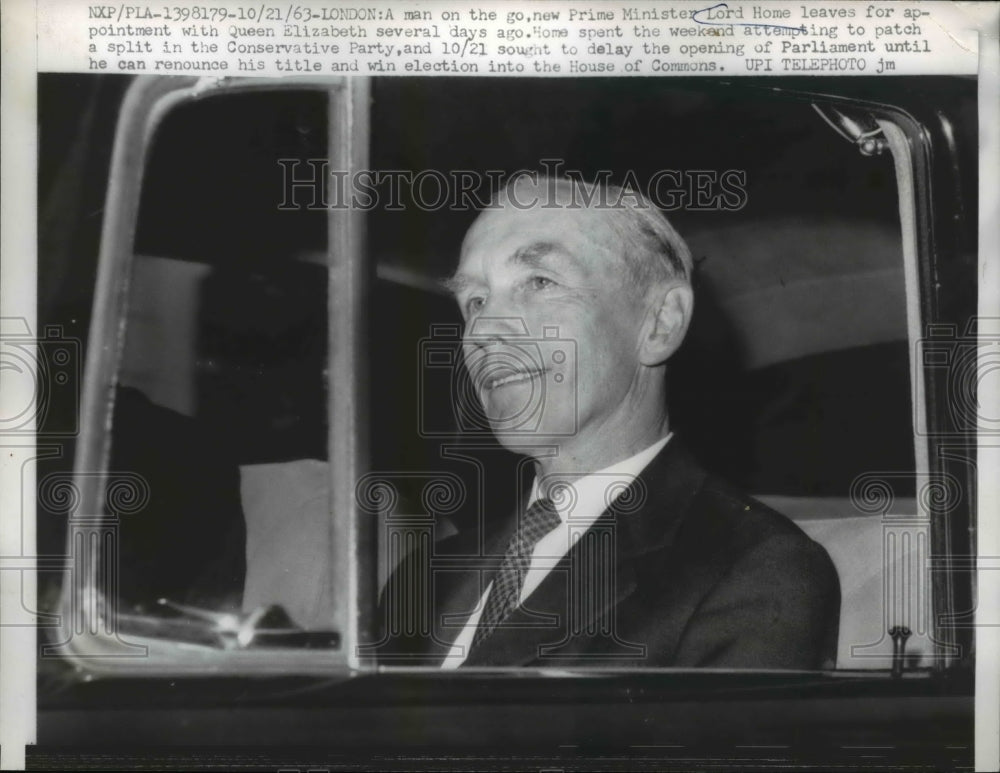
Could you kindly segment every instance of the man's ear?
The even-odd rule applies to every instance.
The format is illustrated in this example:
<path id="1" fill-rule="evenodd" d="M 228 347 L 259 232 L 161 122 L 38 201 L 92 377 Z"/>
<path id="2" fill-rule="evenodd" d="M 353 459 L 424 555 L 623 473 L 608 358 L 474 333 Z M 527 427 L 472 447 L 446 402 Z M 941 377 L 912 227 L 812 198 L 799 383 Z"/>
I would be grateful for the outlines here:
<path id="1" fill-rule="evenodd" d="M 684 338 L 689 326 L 693 310 L 693 293 L 689 284 L 682 282 L 661 285 L 651 293 L 650 300 L 649 313 L 644 324 L 639 352 L 641 364 L 653 367 L 663 364 L 678 349 Z"/>

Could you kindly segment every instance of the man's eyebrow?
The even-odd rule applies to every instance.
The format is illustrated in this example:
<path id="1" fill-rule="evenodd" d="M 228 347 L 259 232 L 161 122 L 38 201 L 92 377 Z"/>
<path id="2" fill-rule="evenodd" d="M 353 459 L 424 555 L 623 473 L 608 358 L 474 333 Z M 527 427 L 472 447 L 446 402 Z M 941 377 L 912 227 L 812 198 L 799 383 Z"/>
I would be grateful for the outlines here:
<path id="1" fill-rule="evenodd" d="M 439 280 L 439 284 L 447 291 L 456 296 L 475 282 L 465 274 L 457 274 L 456 275 Z"/>
<path id="2" fill-rule="evenodd" d="M 558 253 L 567 254 L 562 245 L 557 242 L 545 241 L 539 241 L 524 246 L 515 251 L 510 258 L 511 262 L 531 267 L 541 267 L 544 258 L 554 253 Z"/>
<path id="3" fill-rule="evenodd" d="M 524 246 L 516 250 L 509 258 L 510 262 L 531 267 L 540 267 L 547 256 L 554 254 L 568 254 L 563 246 L 559 242 L 539 241 Z M 440 286 L 453 295 L 457 295 L 468 288 L 477 284 L 476 280 L 465 274 L 460 273 L 439 280 Z"/>

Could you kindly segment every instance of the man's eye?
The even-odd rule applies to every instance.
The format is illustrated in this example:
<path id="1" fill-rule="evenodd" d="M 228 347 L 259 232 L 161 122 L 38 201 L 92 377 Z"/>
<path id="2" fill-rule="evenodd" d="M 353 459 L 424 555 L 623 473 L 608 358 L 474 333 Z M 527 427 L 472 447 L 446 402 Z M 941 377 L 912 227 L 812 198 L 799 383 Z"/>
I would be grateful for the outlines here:
<path id="1" fill-rule="evenodd" d="M 534 289 L 539 290 L 547 289 L 555 284 L 551 279 L 543 276 L 533 276 L 530 280 L 531 287 Z"/>
<path id="2" fill-rule="evenodd" d="M 481 297 L 472 297 L 467 301 L 466 306 L 468 313 L 475 313 L 481 310 L 485 303 L 485 299 Z"/>

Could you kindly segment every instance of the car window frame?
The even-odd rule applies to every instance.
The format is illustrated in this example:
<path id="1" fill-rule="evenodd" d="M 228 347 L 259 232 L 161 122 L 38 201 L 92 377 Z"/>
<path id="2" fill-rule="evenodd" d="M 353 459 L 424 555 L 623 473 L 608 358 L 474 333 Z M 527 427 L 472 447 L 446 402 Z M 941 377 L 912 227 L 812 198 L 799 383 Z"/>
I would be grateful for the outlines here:
<path id="1" fill-rule="evenodd" d="M 367 426 L 358 417 L 366 415 L 365 357 L 368 272 L 365 260 L 365 213 L 353 208 L 333 207 L 327 209 L 328 326 L 327 397 L 331 513 L 344 512 L 346 517 L 331 518 L 331 545 L 335 552 L 333 583 L 346 589 L 345 600 L 331 626 L 341 635 L 338 648 L 327 650 L 278 649 L 220 650 L 187 647 L 181 642 L 123 635 L 117 629 L 117 601 L 100 587 L 101 545 L 114 540 L 105 503 L 115 391 L 124 345 L 131 270 L 145 164 L 154 134 L 168 112 L 182 103 L 227 94 L 295 88 L 326 92 L 328 99 L 328 161 L 332 169 L 361 170 L 367 165 L 369 80 L 339 76 L 275 79 L 259 78 L 205 78 L 162 76 L 134 80 L 121 104 L 110 168 L 80 406 L 80 430 L 72 473 L 78 496 L 75 512 L 70 514 L 67 541 L 71 567 L 62 589 L 57 643 L 44 646 L 41 657 L 63 657 L 91 676 L 223 674 L 349 673 L 358 669 L 355 644 L 370 635 L 374 613 L 359 601 L 374 592 L 375 576 L 358 556 L 373 549 L 374 526 L 357 515 L 353 487 L 336 484 L 357 479 L 365 468 L 368 451 Z"/>
<path id="2" fill-rule="evenodd" d="M 329 326 L 329 459 L 331 471 L 331 514 L 347 513 L 348 517 L 332 517 L 335 541 L 346 546 L 345 561 L 336 569 L 346 601 L 341 648 L 336 654 L 288 650 L 257 652 L 226 651 L 189 657 L 172 650 L 148 659 L 129 653 L 108 654 L 97 636 L 69 631 L 68 643 L 47 648 L 49 652 L 79 661 L 86 670 L 108 675 L 196 673 L 231 674 L 348 674 L 382 668 L 356 657 L 356 645 L 374 638 L 378 536 L 375 523 L 358 512 L 353 483 L 366 472 L 369 455 L 365 307 L 370 270 L 365 251 L 365 214 L 358 209 L 329 208 L 327 258 L 330 271 Z M 80 438 L 74 473 L 80 489 L 80 513 L 99 513 L 103 503 L 103 480 L 89 471 L 107 469 L 114 382 L 123 343 L 123 320 L 128 296 L 128 278 L 144 160 L 153 133 L 168 110 L 181 101 L 227 90 L 317 88 L 331 92 L 329 157 L 333 168 L 351 170 L 368 168 L 370 80 L 366 78 L 206 79 L 168 77 L 136 80 L 123 102 L 112 162 L 81 405 Z M 937 318 L 933 287 L 935 255 L 930 177 L 932 161 L 927 133 L 918 119 L 896 107 L 857 99 L 788 90 L 781 97 L 861 108 L 899 128 L 908 145 L 908 159 L 896 162 L 913 176 L 907 203 L 897 179 L 901 206 L 913 205 L 908 234 L 904 234 L 904 263 L 916 280 L 907 294 L 914 397 L 922 402 L 916 407 L 931 423 L 940 408 L 937 395 L 923 386 L 923 369 L 913 357 L 923 326 Z M 935 670 L 945 669 L 972 657 L 969 647 L 955 653 L 956 630 L 942 622 L 956 612 L 953 573 L 939 570 L 932 577 Z M 921 437 L 914 431 L 919 475 L 943 475 L 937 437 Z M 92 608 L 81 598 L 87 583 L 66 582 L 63 595 L 63 618 L 80 627 L 79 611 Z M 932 554 L 950 556 L 948 533 L 941 523 L 944 515 L 930 511 Z M 390 670 L 424 671 L 429 669 L 393 665 Z M 867 677 L 881 672 L 865 671 Z"/>

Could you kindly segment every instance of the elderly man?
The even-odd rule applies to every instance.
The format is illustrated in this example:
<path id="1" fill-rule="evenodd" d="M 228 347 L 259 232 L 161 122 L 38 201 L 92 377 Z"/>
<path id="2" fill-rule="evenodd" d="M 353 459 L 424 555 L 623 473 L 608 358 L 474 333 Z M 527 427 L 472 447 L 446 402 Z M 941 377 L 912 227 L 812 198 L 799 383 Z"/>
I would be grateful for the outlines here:
<path id="1" fill-rule="evenodd" d="M 427 631 L 408 638 L 413 651 L 446 668 L 462 666 L 817 668 L 834 666 L 840 601 L 838 577 L 826 553 L 789 520 L 701 470 L 671 432 L 666 399 L 668 362 L 684 338 L 693 310 L 690 250 L 659 210 L 634 192 L 561 180 L 520 178 L 480 215 L 465 237 L 456 274 L 448 281 L 465 319 L 464 360 L 487 419 L 501 444 L 534 460 L 534 479 L 501 539 L 483 551 L 472 545 L 456 552 L 479 566 L 475 571 L 447 571 L 430 559 L 433 593 Z"/>

